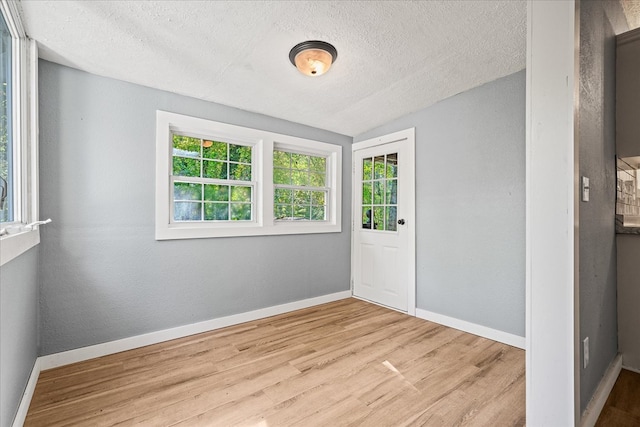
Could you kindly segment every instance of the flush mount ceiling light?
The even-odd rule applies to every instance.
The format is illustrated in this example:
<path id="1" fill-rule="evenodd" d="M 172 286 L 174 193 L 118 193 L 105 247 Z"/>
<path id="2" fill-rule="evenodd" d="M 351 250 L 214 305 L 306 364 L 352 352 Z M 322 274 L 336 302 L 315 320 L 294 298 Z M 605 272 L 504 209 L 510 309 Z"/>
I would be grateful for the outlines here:
<path id="1" fill-rule="evenodd" d="M 309 76 L 318 76 L 323 74 L 328 71 L 332 64 L 337 59 L 337 50 L 331 44 L 321 41 L 305 41 L 293 47 L 289 54 L 289 58 L 292 64 L 302 73 Z"/>

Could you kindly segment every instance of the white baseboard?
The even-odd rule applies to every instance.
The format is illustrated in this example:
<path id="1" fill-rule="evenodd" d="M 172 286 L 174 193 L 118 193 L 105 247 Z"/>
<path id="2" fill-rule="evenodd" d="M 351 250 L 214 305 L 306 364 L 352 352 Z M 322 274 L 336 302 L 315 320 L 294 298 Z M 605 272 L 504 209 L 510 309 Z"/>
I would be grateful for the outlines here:
<path id="1" fill-rule="evenodd" d="M 12 425 L 14 427 L 23 427 L 28 411 L 36 386 L 41 369 L 40 358 L 36 358 L 35 362 L 20 403 Z"/>
<path id="2" fill-rule="evenodd" d="M 476 335 L 522 349 L 525 349 L 525 337 L 519 336 L 459 319 L 417 308 L 416 309 L 416 317 Z"/>
<path id="3" fill-rule="evenodd" d="M 351 297 L 351 291 L 349 290 L 265 308 L 178 327 L 145 334 L 71 350 L 39 357 L 40 369 L 45 370 L 124 351 L 188 336 L 221 328 L 268 317 L 310 307 Z"/>
<path id="4" fill-rule="evenodd" d="M 613 388 L 622 368 L 622 357 L 619 353 L 608 367 L 593 396 L 586 408 L 582 416 L 581 423 L 581 427 L 594 427 L 603 409 L 607 399 Z"/>
<path id="5" fill-rule="evenodd" d="M 635 368 L 627 366 L 623 364 L 622 365 L 622 369 L 623 369 L 640 374 L 640 369 Z"/>

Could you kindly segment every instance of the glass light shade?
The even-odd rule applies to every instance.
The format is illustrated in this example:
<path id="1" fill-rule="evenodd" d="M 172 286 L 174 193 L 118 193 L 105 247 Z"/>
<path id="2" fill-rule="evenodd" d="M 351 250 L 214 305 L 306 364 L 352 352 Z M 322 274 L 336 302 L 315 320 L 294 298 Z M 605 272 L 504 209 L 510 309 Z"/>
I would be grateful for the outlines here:
<path id="1" fill-rule="evenodd" d="M 310 76 L 318 76 L 327 72 L 337 57 L 337 50 L 331 44 L 321 41 L 313 40 L 300 43 L 292 48 L 289 54 L 289 58 L 292 64 L 303 74 Z"/>
<path id="2" fill-rule="evenodd" d="M 333 59 L 330 53 L 321 49 L 307 49 L 297 54 L 295 58 L 295 64 L 299 71 L 308 76 L 318 76 L 323 74 L 328 71 L 332 64 Z"/>

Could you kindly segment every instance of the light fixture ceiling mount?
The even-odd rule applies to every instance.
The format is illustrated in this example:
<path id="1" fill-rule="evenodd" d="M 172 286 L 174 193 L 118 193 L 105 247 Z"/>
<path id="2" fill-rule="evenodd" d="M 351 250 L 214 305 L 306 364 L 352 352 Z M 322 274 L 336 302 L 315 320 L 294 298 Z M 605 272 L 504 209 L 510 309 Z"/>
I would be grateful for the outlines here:
<path id="1" fill-rule="evenodd" d="M 292 64 L 302 73 L 309 76 L 318 76 L 323 74 L 328 71 L 332 64 L 337 58 L 337 51 L 333 45 L 322 41 L 312 40 L 314 41 L 306 41 L 298 44 L 292 48 L 289 54 L 289 58 Z"/>

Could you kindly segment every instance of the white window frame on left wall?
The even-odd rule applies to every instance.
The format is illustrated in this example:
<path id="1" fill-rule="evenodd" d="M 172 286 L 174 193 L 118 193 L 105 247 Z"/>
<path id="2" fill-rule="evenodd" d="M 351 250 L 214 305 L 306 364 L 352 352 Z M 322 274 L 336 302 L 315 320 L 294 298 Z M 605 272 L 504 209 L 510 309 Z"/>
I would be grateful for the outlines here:
<path id="1" fill-rule="evenodd" d="M 8 223 L 0 223 L 0 229 L 7 230 L 0 238 L 0 267 L 40 243 L 40 235 L 37 227 L 27 225 L 39 220 L 38 191 L 38 99 L 37 84 L 38 56 L 36 43 L 28 38 L 21 22 L 16 2 L 0 0 L 0 10 L 6 22 L 12 37 L 12 75 L 14 91 L 11 101 L 14 114 L 12 118 L 13 136 L 12 141 L 14 190 L 15 198 L 14 222 Z"/>

